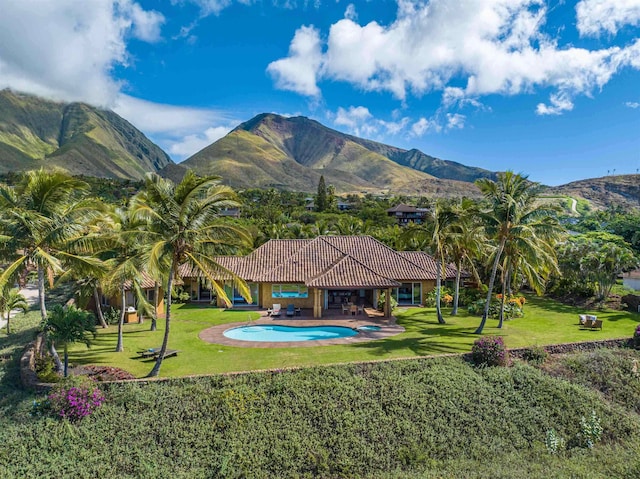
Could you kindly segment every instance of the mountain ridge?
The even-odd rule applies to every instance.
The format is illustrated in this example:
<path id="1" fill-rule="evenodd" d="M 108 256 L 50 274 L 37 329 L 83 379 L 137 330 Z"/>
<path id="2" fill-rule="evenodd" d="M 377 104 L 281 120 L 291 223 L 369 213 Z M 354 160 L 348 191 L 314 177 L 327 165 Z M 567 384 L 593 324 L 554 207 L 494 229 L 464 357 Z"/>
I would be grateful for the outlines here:
<path id="1" fill-rule="evenodd" d="M 6 89 L 0 91 L 0 173 L 29 170 L 44 167 L 59 167 L 73 174 L 100 177 L 139 179 L 148 171 L 156 171 L 173 162 L 168 155 L 126 120 L 110 110 L 104 110 L 79 102 L 57 102 Z"/>

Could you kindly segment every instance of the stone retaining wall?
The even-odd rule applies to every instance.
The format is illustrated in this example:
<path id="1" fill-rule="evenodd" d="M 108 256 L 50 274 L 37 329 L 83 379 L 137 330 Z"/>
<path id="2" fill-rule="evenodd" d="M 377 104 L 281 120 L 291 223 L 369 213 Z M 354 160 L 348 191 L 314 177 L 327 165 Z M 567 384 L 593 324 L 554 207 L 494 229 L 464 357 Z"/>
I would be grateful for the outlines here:
<path id="1" fill-rule="evenodd" d="M 37 351 L 42 351 L 44 338 L 42 334 L 38 334 L 35 341 L 28 344 L 20 360 L 20 374 L 21 382 L 24 388 L 34 390 L 38 392 L 47 392 L 54 384 L 40 382 L 35 371 L 35 362 Z"/>

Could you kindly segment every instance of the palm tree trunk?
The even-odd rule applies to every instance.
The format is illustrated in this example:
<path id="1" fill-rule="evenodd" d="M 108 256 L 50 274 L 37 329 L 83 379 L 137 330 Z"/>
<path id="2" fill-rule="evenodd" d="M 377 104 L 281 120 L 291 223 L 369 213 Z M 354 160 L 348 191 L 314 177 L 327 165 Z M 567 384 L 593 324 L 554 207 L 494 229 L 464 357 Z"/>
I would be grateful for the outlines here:
<path id="1" fill-rule="evenodd" d="M 159 291 L 159 285 L 157 281 L 154 284 L 154 312 L 152 318 L 151 326 L 150 330 L 156 332 L 157 328 L 158 304 L 159 298 L 158 299 Z"/>
<path id="2" fill-rule="evenodd" d="M 153 368 L 150 372 L 147 377 L 154 377 L 158 376 L 167 348 L 170 329 L 171 298 L 171 294 L 173 283 L 173 272 L 176 268 L 175 261 L 172 261 L 169 277 L 167 281 L 167 290 L 166 315 L 165 329 L 162 346 L 156 362 Z"/>
<path id="3" fill-rule="evenodd" d="M 98 292 L 97 287 L 93 287 L 93 293 L 96 310 L 98 318 L 102 328 L 107 328 L 108 326 L 104 317 L 103 312 L 101 306 L 100 298 Z"/>
<path id="4" fill-rule="evenodd" d="M 486 323 L 487 319 L 495 281 L 498 265 L 504 249 L 506 241 L 506 238 L 503 238 L 500 243 L 493 265 L 489 283 L 485 307 L 480 325 L 479 326 L 473 334 L 481 334 Z"/>
<path id="5" fill-rule="evenodd" d="M 7 335 L 11 334 L 10 333 L 10 311 L 7 311 L 6 322 L 6 327 Z"/>
<path id="6" fill-rule="evenodd" d="M 49 346 L 49 351 L 53 359 L 56 366 L 56 372 L 60 372 L 64 370 L 64 367 L 62 361 L 61 361 L 54 344 L 52 341 Z"/>
<path id="7" fill-rule="evenodd" d="M 68 347 L 66 343 L 65 342 L 64 349 L 64 377 L 66 378 L 68 375 Z"/>
<path id="8" fill-rule="evenodd" d="M 124 350 L 123 345 L 123 325 L 126 312 L 126 295 L 124 281 L 121 285 L 121 312 L 119 321 L 118 326 L 118 336 L 116 348 L 115 352 L 121 352 Z"/>
<path id="9" fill-rule="evenodd" d="M 439 325 L 440 324 L 446 324 L 446 323 L 442 315 L 441 308 L 441 275 L 442 269 L 441 265 L 439 261 L 437 261 L 438 267 L 436 281 L 436 312 Z"/>
<path id="10" fill-rule="evenodd" d="M 504 310 L 506 297 L 507 281 L 507 276 L 505 273 L 503 276 L 501 302 L 499 316 L 499 321 L 498 328 L 502 328 L 503 327 L 504 315 Z"/>
<path id="11" fill-rule="evenodd" d="M 456 266 L 457 269 L 456 274 L 455 287 L 454 296 L 453 309 L 451 313 L 452 316 L 456 316 L 458 312 L 459 295 L 461 276 L 461 268 L 462 264 L 459 260 Z"/>
<path id="12" fill-rule="evenodd" d="M 38 295 L 40 306 L 41 318 L 43 322 L 47 318 L 47 312 L 45 302 L 45 284 L 44 269 L 40 265 L 37 267 L 38 283 Z"/>

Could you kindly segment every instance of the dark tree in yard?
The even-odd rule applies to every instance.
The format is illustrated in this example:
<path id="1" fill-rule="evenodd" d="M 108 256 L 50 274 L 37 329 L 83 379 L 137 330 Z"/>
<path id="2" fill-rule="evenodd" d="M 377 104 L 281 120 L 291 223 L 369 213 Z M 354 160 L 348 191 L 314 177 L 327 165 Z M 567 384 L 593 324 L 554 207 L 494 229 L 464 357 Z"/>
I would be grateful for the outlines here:
<path id="1" fill-rule="evenodd" d="M 251 296 L 247 283 L 219 264 L 216 259 L 219 254 L 232 254 L 238 248 L 250 244 L 250 236 L 246 231 L 225 221 L 219 214 L 221 209 L 238 206 L 235 193 L 228 187 L 221 185 L 219 177 L 198 177 L 190 169 L 180 183 L 176 184 L 153 173 L 147 175 L 144 190 L 131 200 L 134 214 L 147 221 L 149 241 L 146 245 L 146 262 L 149 273 L 153 278 L 163 278 L 167 294 L 165 332 L 157 361 L 148 376 L 153 377 L 158 375 L 166 352 L 170 333 L 172 300 L 171 296 L 180 265 L 187 265 L 192 271 L 200 273 L 208 280 L 217 294 L 225 303 L 230 304 L 219 277 L 232 278 L 237 289 L 244 298 L 251 302 Z"/>
<path id="2" fill-rule="evenodd" d="M 46 319 L 43 323 L 43 330 L 47 332 L 48 340 L 55 344 L 64 346 L 64 376 L 68 376 L 68 345 L 78 342 L 81 342 L 90 347 L 91 341 L 96 335 L 95 318 L 93 314 L 87 311 L 81 310 L 72 305 L 65 309 L 60 305 L 56 305 L 50 310 Z"/>
<path id="3" fill-rule="evenodd" d="M 321 176 L 319 181 L 318 186 L 315 204 L 315 208 L 317 212 L 322 212 L 326 210 L 328 206 L 328 202 L 327 189 L 325 182 L 324 176 Z"/>

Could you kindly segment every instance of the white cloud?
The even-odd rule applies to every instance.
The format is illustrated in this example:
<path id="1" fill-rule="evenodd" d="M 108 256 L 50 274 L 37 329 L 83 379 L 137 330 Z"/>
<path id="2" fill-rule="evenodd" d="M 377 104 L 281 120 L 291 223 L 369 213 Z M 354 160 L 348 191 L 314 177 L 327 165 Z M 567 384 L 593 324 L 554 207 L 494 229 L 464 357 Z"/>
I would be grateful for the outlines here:
<path id="1" fill-rule="evenodd" d="M 539 103 L 536 108 L 536 113 L 539 115 L 559 115 L 567 111 L 571 111 L 574 107 L 573 103 L 566 95 L 560 94 L 554 94 L 550 96 L 550 106 L 543 103 Z"/>
<path id="2" fill-rule="evenodd" d="M 442 129 L 438 122 L 432 119 L 427 119 L 422 116 L 419 120 L 414 123 L 411 128 L 411 132 L 413 136 L 422 136 L 427 133 L 432 131 L 436 132 L 440 132 Z"/>
<path id="3" fill-rule="evenodd" d="M 188 135 L 179 141 L 171 144 L 168 149 L 168 152 L 178 158 L 186 158 L 196 153 L 224 136 L 231 131 L 232 127 L 226 126 L 220 126 L 208 128 L 201 134 L 196 134 Z"/>
<path id="4" fill-rule="evenodd" d="M 381 135 L 396 135 L 401 133 L 405 128 L 409 122 L 409 118 L 402 118 L 396 121 L 387 121 L 375 118 L 367 108 L 363 106 L 355 107 L 351 106 L 347 109 L 340 106 L 335 114 L 329 112 L 328 116 L 332 120 L 334 125 L 345 127 L 348 132 L 357 136 L 368 138 L 375 138 Z"/>
<path id="5" fill-rule="evenodd" d="M 218 110 L 211 109 L 177 106 L 150 102 L 124 95 L 119 95 L 115 103 L 114 111 L 151 136 L 170 154 L 179 160 L 186 158 L 212 143 L 226 134 L 239 123 Z"/>
<path id="6" fill-rule="evenodd" d="M 590 95 L 604 86 L 612 76 L 625 67 L 640 69 L 640 49 L 638 43 L 595 50 L 560 45 L 541 31 L 548 13 L 545 0 L 399 0 L 396 20 L 387 26 L 373 21 L 363 26 L 349 18 L 341 19 L 330 27 L 326 42 L 320 43 L 320 33 L 309 26 L 313 33 L 312 61 L 304 61 L 307 57 L 296 47 L 302 28 L 296 32 L 289 56 L 270 64 L 290 66 L 278 70 L 277 86 L 308 95 L 320 96 L 318 82 L 324 80 L 345 81 L 364 91 L 387 91 L 404 102 L 409 94 L 417 96 L 434 91 L 443 91 L 443 101 L 458 107 L 469 105 L 481 107 L 478 97 L 492 94 L 513 95 L 534 92 L 538 89 L 551 89 L 550 106 L 542 105 L 537 112 L 560 112 L 570 110 L 568 106 L 577 95 Z M 631 0 L 621 0 L 622 4 L 630 4 Z M 467 83 L 463 88 L 453 84 Z"/>
<path id="7" fill-rule="evenodd" d="M 626 107 L 634 109 L 640 108 L 640 102 L 626 102 L 625 105 Z"/>
<path id="8" fill-rule="evenodd" d="M 100 1 L 71 0 L 48 2 L 33 0 L 0 0 L 0 88 L 8 87 L 21 91 L 50 97 L 61 100 L 80 100 L 101 105 L 110 105 L 116 97 L 121 87 L 120 82 L 111 76 L 112 69 L 118 65 L 126 65 L 128 61 L 126 42 L 128 37 L 135 37 L 147 41 L 155 41 L 159 38 L 161 25 L 165 18 L 156 12 L 146 11 L 130 0 Z"/>
<path id="9" fill-rule="evenodd" d="M 453 129 L 460 129 L 464 128 L 466 116 L 461 114 L 456 113 L 454 114 L 448 112 L 446 116 L 447 118 L 447 122 L 446 127 L 448 130 Z"/>
<path id="10" fill-rule="evenodd" d="M 317 73 L 321 63 L 321 44 L 319 31 L 313 27 L 304 26 L 297 30 L 291 43 L 288 57 L 269 63 L 267 70 L 275 79 L 277 88 L 292 91 L 309 96 L 318 96 L 320 92 L 316 82 Z"/>
<path id="11" fill-rule="evenodd" d="M 630 25 L 635 26 L 640 25 L 640 0 L 582 0 L 576 5 L 577 23 L 578 30 L 582 36 L 596 36 L 604 32 L 612 34 L 616 34 L 620 28 L 626 25 Z"/>
<path id="12" fill-rule="evenodd" d="M 347 7 L 345 11 L 344 16 L 345 18 L 353 21 L 357 21 L 358 15 L 354 4 L 350 3 Z"/>

